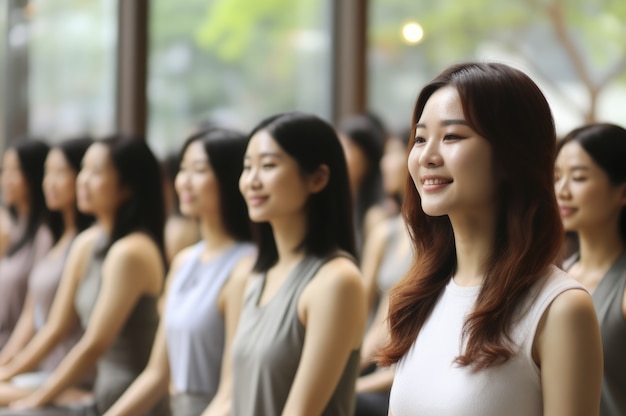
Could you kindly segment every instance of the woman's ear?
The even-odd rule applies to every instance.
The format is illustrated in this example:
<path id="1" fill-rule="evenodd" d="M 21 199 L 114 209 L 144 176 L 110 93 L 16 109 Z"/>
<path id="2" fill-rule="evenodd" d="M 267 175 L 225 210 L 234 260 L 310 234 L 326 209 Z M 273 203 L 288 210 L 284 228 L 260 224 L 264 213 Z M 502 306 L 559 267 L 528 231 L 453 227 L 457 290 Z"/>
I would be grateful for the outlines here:
<path id="1" fill-rule="evenodd" d="M 309 191 L 312 193 L 317 193 L 322 191 L 326 186 L 330 178 L 330 168 L 325 164 L 321 164 L 309 177 Z"/>

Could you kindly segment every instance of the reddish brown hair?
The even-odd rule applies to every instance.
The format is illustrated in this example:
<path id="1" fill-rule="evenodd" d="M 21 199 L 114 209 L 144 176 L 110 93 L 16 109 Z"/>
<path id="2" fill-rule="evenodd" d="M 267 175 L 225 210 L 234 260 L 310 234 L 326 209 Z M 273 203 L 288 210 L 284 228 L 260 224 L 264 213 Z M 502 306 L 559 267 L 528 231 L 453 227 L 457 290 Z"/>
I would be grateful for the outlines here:
<path id="1" fill-rule="evenodd" d="M 561 245 L 563 233 L 554 191 L 554 168 L 556 138 L 554 124 L 549 106 L 543 94 L 527 75 L 504 64 L 490 63 L 467 63 L 453 66 L 445 70 L 421 91 L 413 112 L 412 137 L 425 105 L 433 93 L 444 86 L 451 86 L 458 91 L 466 119 L 476 132 L 491 143 L 495 169 L 504 179 L 497 193 L 498 203 L 495 244 L 474 309 L 464 322 L 463 336 L 467 339 L 466 350 L 455 360 L 461 365 L 482 369 L 507 360 L 516 353 L 509 337 L 508 331 L 515 312 L 533 284 L 542 279 L 547 268 L 556 259 Z M 380 361 L 384 366 L 395 363 L 409 350 L 456 268 L 456 255 L 453 231 L 448 216 L 430 217 L 422 210 L 420 197 L 409 177 L 403 209 L 404 218 L 410 230 L 415 250 L 415 259 L 406 277 L 391 291 L 389 313 L 390 342 L 381 350 Z"/>

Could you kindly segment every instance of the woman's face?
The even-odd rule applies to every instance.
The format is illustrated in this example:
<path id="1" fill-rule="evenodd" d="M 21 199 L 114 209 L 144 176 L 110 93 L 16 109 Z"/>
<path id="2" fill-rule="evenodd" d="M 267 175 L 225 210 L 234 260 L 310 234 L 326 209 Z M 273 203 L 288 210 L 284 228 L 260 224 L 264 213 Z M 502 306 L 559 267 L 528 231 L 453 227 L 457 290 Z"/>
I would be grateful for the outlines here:
<path id="1" fill-rule="evenodd" d="M 381 167 L 384 191 L 388 195 L 396 195 L 404 193 L 404 189 L 407 173 L 407 153 L 405 144 L 400 140 L 396 138 L 390 138 L 385 145 L 384 155 L 381 160 Z"/>
<path id="2" fill-rule="evenodd" d="M 5 203 L 9 206 L 20 206 L 29 204 L 30 200 L 30 195 L 28 182 L 22 171 L 17 151 L 11 148 L 6 151 L 3 157 L 2 170 L 0 178 L 0 183 L 2 187 L 2 196 Z"/>
<path id="3" fill-rule="evenodd" d="M 211 165 L 202 140 L 195 140 L 187 146 L 182 158 L 180 168 L 175 180 L 175 187 L 179 197 L 180 205 L 180 209 L 183 214 L 192 217 L 200 217 L 204 214 L 219 214 L 219 185 L 216 177 Z"/>
<path id="4" fill-rule="evenodd" d="M 313 191 L 313 184 L 308 175 L 303 175 L 296 160 L 284 151 L 267 131 L 262 130 L 256 133 L 249 142 L 244 158 L 244 167 L 239 183 L 240 190 L 247 204 L 250 219 L 255 222 L 264 222 L 291 216 L 298 216 L 303 214 L 309 197 Z"/>
<path id="5" fill-rule="evenodd" d="M 415 186 L 421 198 L 422 209 L 430 216 L 453 215 L 482 215 L 486 212 L 492 213 L 495 205 L 495 191 L 496 187 L 491 145 L 486 139 L 478 135 L 469 125 L 465 118 L 459 95 L 456 89 L 449 87 L 443 87 L 435 92 L 428 100 L 417 123 L 414 143 L 408 158 L 408 168 Z"/>
<path id="6" fill-rule="evenodd" d="M 564 227 L 567 231 L 580 231 L 596 229 L 618 222 L 621 210 L 626 204 L 626 183 L 618 186 L 613 185 L 605 171 L 599 167 L 579 143 L 572 141 L 562 147 L 557 157 L 555 168 L 555 190 Z"/>
<path id="7" fill-rule="evenodd" d="M 79 209 L 83 212 L 97 216 L 108 216 L 115 215 L 119 207 L 129 196 L 130 191 L 121 185 L 118 173 L 112 162 L 109 149 L 105 144 L 95 143 L 89 147 L 82 161 L 82 167 L 77 178 L 77 200 Z"/>
<path id="8" fill-rule="evenodd" d="M 63 152 L 57 148 L 52 148 L 48 154 L 45 162 L 44 169 L 43 189 L 47 207 L 53 211 L 60 211 L 68 209 L 73 209 L 76 201 L 76 180 L 77 174 L 67 160 Z"/>

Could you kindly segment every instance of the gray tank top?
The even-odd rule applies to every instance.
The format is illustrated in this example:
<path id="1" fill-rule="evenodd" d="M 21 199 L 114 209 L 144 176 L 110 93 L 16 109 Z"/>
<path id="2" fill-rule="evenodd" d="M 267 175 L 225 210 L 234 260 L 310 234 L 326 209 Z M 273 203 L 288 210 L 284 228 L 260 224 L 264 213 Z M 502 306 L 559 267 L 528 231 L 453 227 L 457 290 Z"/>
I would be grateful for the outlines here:
<path id="1" fill-rule="evenodd" d="M 626 416 L 626 322 L 624 318 L 622 306 L 624 294 L 626 287 L 626 251 L 620 256 L 603 277 L 592 296 L 599 322 L 603 346 L 604 360 L 604 371 L 600 412 L 600 416 Z M 564 261 L 564 270 L 568 270 L 579 258 L 580 254 L 576 253 Z"/>
<path id="2" fill-rule="evenodd" d="M 409 269 L 413 259 L 412 249 L 410 247 L 400 253 L 401 231 L 400 227 L 404 227 L 401 217 L 397 217 L 389 223 L 389 235 L 382 261 L 377 274 L 377 284 L 378 288 L 381 293 L 387 293 L 406 273 Z"/>
<path id="3" fill-rule="evenodd" d="M 177 272 L 169 290 L 164 317 L 171 377 L 177 393 L 185 393 L 204 394 L 209 402 L 218 388 L 224 341 L 224 321 L 218 310 L 218 296 L 225 282 L 231 274 L 234 267 L 243 256 L 253 253 L 254 245 L 245 243 L 234 244 L 218 257 L 208 262 L 202 262 L 200 258 L 206 244 L 202 241 L 194 246 L 186 261 Z"/>
<path id="4" fill-rule="evenodd" d="M 604 355 L 604 374 L 600 416 L 621 416 L 626 415 L 626 323 L 624 318 L 622 306 L 626 284 L 626 252 L 624 252 L 613 265 L 602 279 L 592 296 L 600 324 Z"/>
<path id="5" fill-rule="evenodd" d="M 158 322 L 157 299 L 153 296 L 143 296 L 138 300 L 117 337 L 106 353 L 97 362 L 97 374 L 94 387 L 94 395 L 98 413 L 101 414 L 110 408 L 143 370 L 149 358 Z M 103 260 L 94 255 L 90 261 L 84 277 L 77 290 L 74 302 L 82 326 L 86 329 L 98 297 L 101 285 Z M 167 403 L 161 402 L 150 415 L 161 415 Z"/>
<path id="6" fill-rule="evenodd" d="M 69 250 L 71 245 L 71 240 L 61 247 L 59 252 L 50 252 L 40 261 L 36 265 L 33 269 L 29 277 L 28 286 L 28 292 L 33 299 L 34 307 L 34 324 L 37 331 L 41 329 L 47 320 L 63 271 Z M 83 332 L 79 324 L 74 329 L 54 347 L 54 348 L 39 364 L 38 368 L 43 371 L 52 372 L 69 351 L 79 340 Z"/>
<path id="7" fill-rule="evenodd" d="M 234 380 L 233 403 L 233 414 L 237 416 L 268 416 L 281 414 L 289 394 L 299 363 L 304 343 L 305 329 L 298 319 L 297 305 L 302 292 L 322 265 L 342 253 L 336 253 L 326 259 L 308 255 L 295 267 L 270 302 L 262 306 L 258 304 L 265 282 L 265 274 L 254 277 L 246 294 L 243 308 L 233 346 Z M 336 388 L 322 415 L 338 415 L 352 416 L 355 402 L 355 383 L 358 371 L 359 351 L 355 350 L 351 354 Z"/>
<path id="8" fill-rule="evenodd" d="M 34 265 L 43 258 L 52 246 L 52 235 L 47 226 L 40 226 L 33 240 L 23 246 L 10 256 L 0 258 L 0 349 L 2 349 L 9 338 L 19 318 L 24 304 L 28 283 L 29 275 Z"/>

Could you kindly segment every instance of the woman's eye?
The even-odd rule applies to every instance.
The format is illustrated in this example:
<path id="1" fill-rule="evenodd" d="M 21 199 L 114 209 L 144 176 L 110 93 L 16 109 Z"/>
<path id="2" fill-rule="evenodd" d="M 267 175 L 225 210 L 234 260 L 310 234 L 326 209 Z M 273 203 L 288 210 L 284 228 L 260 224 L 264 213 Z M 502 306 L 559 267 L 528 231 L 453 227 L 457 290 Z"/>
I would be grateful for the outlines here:
<path id="1" fill-rule="evenodd" d="M 422 137 L 416 136 L 414 139 L 414 144 L 418 144 L 425 143 L 425 139 Z"/>
<path id="2" fill-rule="evenodd" d="M 448 134 L 444 136 L 443 140 L 447 141 L 458 140 L 465 138 L 459 135 L 453 134 Z"/>

